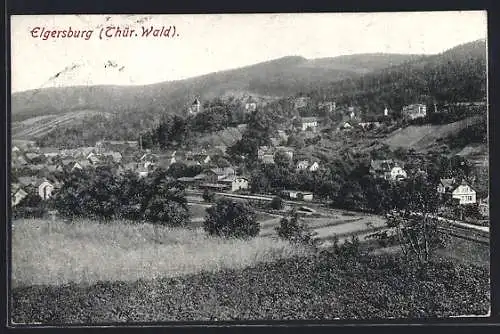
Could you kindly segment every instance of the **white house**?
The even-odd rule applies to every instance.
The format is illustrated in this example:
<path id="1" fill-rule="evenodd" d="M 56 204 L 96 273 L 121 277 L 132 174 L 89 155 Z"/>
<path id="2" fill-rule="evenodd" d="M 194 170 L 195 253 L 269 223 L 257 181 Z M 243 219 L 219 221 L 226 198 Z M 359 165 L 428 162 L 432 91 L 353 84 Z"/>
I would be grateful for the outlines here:
<path id="1" fill-rule="evenodd" d="M 318 170 L 319 169 L 319 165 L 318 162 L 315 162 L 311 163 L 307 160 L 302 160 L 297 163 L 296 168 L 298 170 L 307 170 L 313 172 Z"/>
<path id="2" fill-rule="evenodd" d="M 299 97 L 295 99 L 294 104 L 294 108 L 297 109 L 298 109 L 306 107 L 310 100 L 310 98 L 308 97 Z"/>
<path id="3" fill-rule="evenodd" d="M 310 129 L 314 131 L 315 131 L 318 126 L 318 119 L 315 117 L 305 117 L 301 119 L 301 130 L 304 131 Z"/>
<path id="4" fill-rule="evenodd" d="M 392 160 L 371 160 L 369 173 L 376 178 L 382 178 L 393 181 L 398 181 L 407 178 L 407 172 L 396 162 Z"/>
<path id="5" fill-rule="evenodd" d="M 257 106 L 257 104 L 255 100 L 251 97 L 249 97 L 246 102 L 245 105 L 245 111 L 248 112 L 252 112 L 256 110 Z"/>
<path id="6" fill-rule="evenodd" d="M 459 200 L 459 204 L 471 204 L 476 203 L 476 191 L 471 188 L 464 180 L 462 183 L 455 188 L 452 192 L 452 198 L 455 199 Z"/>
<path id="7" fill-rule="evenodd" d="M 437 192 L 441 194 L 445 194 L 452 191 L 453 186 L 455 182 L 455 179 L 453 178 L 443 178 L 445 179 L 440 179 L 440 181 L 437 188 Z"/>
<path id="8" fill-rule="evenodd" d="M 308 170 L 313 172 L 318 170 L 319 168 L 319 166 L 318 161 L 317 163 L 316 161 L 312 163 L 308 168 Z"/>
<path id="9" fill-rule="evenodd" d="M 336 108 L 336 102 L 332 101 L 325 101 L 318 103 L 318 108 L 321 109 L 325 110 L 327 112 L 333 112 Z"/>
<path id="10" fill-rule="evenodd" d="M 345 122 L 340 128 L 346 130 L 351 129 L 352 127 L 352 126 L 349 122 Z"/>
<path id="11" fill-rule="evenodd" d="M 17 189 L 13 194 L 11 199 L 11 203 L 12 207 L 20 203 L 28 194 L 28 193 L 21 188 Z"/>
<path id="12" fill-rule="evenodd" d="M 39 185 L 38 190 L 39 196 L 44 200 L 46 200 L 50 198 L 54 189 L 55 188 L 53 184 L 46 180 Z"/>
<path id="13" fill-rule="evenodd" d="M 249 181 L 247 178 L 240 176 L 236 176 L 232 175 L 234 176 L 229 176 L 226 178 L 220 181 L 222 184 L 226 184 L 230 186 L 231 191 L 233 192 L 241 190 L 245 190 L 249 188 Z"/>
<path id="14" fill-rule="evenodd" d="M 392 167 L 392 168 L 390 171 L 390 179 L 394 181 L 397 180 L 407 179 L 407 174 L 405 170 L 401 167 L 396 165 L 397 166 Z"/>
<path id="15" fill-rule="evenodd" d="M 200 100 L 197 98 L 195 98 L 195 99 L 191 105 L 190 105 L 189 109 L 189 113 L 194 114 L 200 112 L 201 104 Z"/>
<path id="16" fill-rule="evenodd" d="M 309 165 L 309 161 L 307 160 L 302 160 L 298 162 L 296 168 L 298 170 L 304 170 L 308 169 Z"/>

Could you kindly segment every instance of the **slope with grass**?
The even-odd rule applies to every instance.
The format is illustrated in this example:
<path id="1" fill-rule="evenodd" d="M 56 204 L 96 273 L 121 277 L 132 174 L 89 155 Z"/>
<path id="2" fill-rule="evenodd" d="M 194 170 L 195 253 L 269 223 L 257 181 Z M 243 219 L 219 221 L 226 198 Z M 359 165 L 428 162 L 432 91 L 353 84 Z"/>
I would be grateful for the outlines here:
<path id="1" fill-rule="evenodd" d="M 299 248 L 284 241 L 273 238 L 260 237 L 249 240 L 229 240 L 210 237 L 201 229 L 192 229 L 170 228 L 143 223 L 112 222 L 107 224 L 90 221 L 77 221 L 68 223 L 35 219 L 13 221 L 12 246 L 12 275 L 13 285 L 64 284 L 69 282 L 86 283 L 94 283 L 98 281 L 132 281 L 157 277 L 173 277 L 205 271 L 216 271 L 225 268 L 243 268 L 254 264 L 307 253 L 305 249 Z"/>
<path id="2" fill-rule="evenodd" d="M 270 263 L 260 263 L 244 269 L 227 269 L 212 273 L 206 272 L 175 278 L 163 278 L 130 282 L 98 282 L 94 284 L 73 284 L 58 286 L 21 287 L 13 289 L 13 309 L 12 320 L 16 323 L 31 323 L 36 322 L 44 324 L 133 322 L 251 320 L 389 319 L 430 318 L 464 315 L 487 315 L 489 308 L 489 274 L 487 269 L 465 264 L 457 265 L 442 259 L 434 259 L 428 266 L 426 272 L 420 272 L 396 256 L 365 256 L 357 260 L 341 259 L 327 253 L 312 257 L 295 257 Z"/>
<path id="3" fill-rule="evenodd" d="M 95 110 L 76 110 L 70 112 L 60 113 L 62 114 L 40 116 L 12 123 L 12 137 L 15 139 L 35 139 L 46 135 L 58 127 L 62 127 L 66 125 L 74 125 L 80 123 L 78 122 L 93 116 L 101 116 L 105 117 L 109 114 Z"/>
<path id="4" fill-rule="evenodd" d="M 449 136 L 456 135 L 462 130 L 473 125 L 477 124 L 482 121 L 482 116 L 474 116 L 453 123 L 441 125 L 413 125 L 397 130 L 388 136 L 384 141 L 387 144 L 392 148 L 402 147 L 408 149 L 412 148 L 418 151 L 425 151 L 434 148 L 436 145 L 438 140 L 447 138 Z"/>

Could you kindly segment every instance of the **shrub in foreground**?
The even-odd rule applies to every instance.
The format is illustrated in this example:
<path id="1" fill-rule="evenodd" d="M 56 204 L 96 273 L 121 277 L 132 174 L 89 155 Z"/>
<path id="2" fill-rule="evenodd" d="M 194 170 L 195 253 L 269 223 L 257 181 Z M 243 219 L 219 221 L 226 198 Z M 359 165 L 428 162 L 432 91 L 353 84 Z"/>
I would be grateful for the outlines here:
<path id="1" fill-rule="evenodd" d="M 255 210 L 247 204 L 242 202 L 238 202 L 222 198 L 213 206 L 207 209 L 207 216 L 204 222 L 204 228 L 209 234 L 218 236 L 244 238 L 257 236 L 260 230 L 260 224 L 257 222 Z"/>

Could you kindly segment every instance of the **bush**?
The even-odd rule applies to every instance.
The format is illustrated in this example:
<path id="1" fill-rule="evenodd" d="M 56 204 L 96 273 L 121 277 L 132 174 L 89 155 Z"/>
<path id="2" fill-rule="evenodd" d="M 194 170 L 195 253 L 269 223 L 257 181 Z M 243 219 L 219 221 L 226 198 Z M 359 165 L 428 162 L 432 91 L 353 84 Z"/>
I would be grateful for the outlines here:
<path id="1" fill-rule="evenodd" d="M 270 207 L 275 210 L 279 210 L 283 209 L 283 199 L 281 197 L 277 196 L 275 196 L 270 203 Z"/>
<path id="2" fill-rule="evenodd" d="M 215 196 L 214 192 L 207 189 L 206 188 L 203 192 L 202 197 L 205 202 L 212 202 L 214 200 Z"/>
<path id="3" fill-rule="evenodd" d="M 252 207 L 247 204 L 240 202 L 236 202 L 222 198 L 213 206 L 207 209 L 207 216 L 204 223 L 204 228 L 209 234 L 226 237 L 248 238 L 256 236 L 260 231 L 260 226 L 256 218 L 256 214 Z"/>
<path id="4" fill-rule="evenodd" d="M 83 217 L 108 221 L 115 219 L 146 220 L 153 223 L 158 223 L 163 225 L 182 226 L 186 224 L 189 218 L 184 189 L 180 184 L 168 177 L 165 171 L 157 171 L 150 174 L 145 178 L 139 178 L 134 172 L 126 173 L 121 176 L 114 175 L 110 170 L 104 168 L 96 171 L 83 171 L 72 175 L 65 181 L 63 186 L 54 199 L 55 205 L 61 215 L 67 217 Z"/>
<path id="5" fill-rule="evenodd" d="M 307 244 L 312 246 L 316 244 L 314 237 L 314 233 L 308 229 L 307 225 L 304 221 L 299 218 L 298 214 L 295 209 L 291 212 L 289 217 L 283 217 L 280 222 L 280 225 L 275 228 L 278 236 L 284 239 L 289 240 L 296 243 Z"/>

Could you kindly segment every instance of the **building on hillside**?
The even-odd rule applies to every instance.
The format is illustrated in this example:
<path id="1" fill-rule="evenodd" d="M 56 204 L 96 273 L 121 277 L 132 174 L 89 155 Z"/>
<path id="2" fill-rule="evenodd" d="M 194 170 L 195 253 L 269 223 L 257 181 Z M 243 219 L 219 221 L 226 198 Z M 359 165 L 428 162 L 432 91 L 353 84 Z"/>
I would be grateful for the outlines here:
<path id="1" fill-rule="evenodd" d="M 302 161 L 298 161 L 296 166 L 296 170 L 304 170 L 308 169 L 309 165 L 309 161 L 307 160 L 300 160 Z"/>
<path id="2" fill-rule="evenodd" d="M 189 113 L 194 114 L 199 113 L 201 110 L 201 103 L 199 99 L 200 98 L 195 98 L 195 99 L 189 107 Z"/>
<path id="3" fill-rule="evenodd" d="M 308 170 L 312 172 L 314 172 L 318 170 L 319 168 L 319 163 L 316 161 L 313 162 L 313 163 L 309 165 Z"/>
<path id="4" fill-rule="evenodd" d="M 217 181 L 224 179 L 228 177 L 234 177 L 236 174 L 236 172 L 234 168 L 230 167 L 225 167 L 221 168 L 213 168 L 209 170 L 211 171 L 217 175 Z"/>
<path id="5" fill-rule="evenodd" d="M 276 146 L 274 150 L 274 154 L 276 154 L 277 151 L 281 151 L 281 152 L 285 153 L 286 156 L 291 160 L 293 159 L 294 153 L 295 151 L 293 147 L 283 146 Z"/>
<path id="6" fill-rule="evenodd" d="M 87 159 L 92 165 L 96 165 L 100 163 L 101 161 L 101 160 L 98 154 L 94 152 L 92 152 L 87 155 Z"/>
<path id="7" fill-rule="evenodd" d="M 437 188 L 437 192 L 444 198 L 450 198 L 458 201 L 458 204 L 463 205 L 468 204 L 472 204 L 476 203 L 476 192 L 464 179 L 460 182 L 454 178 L 448 179 L 440 179 L 440 181 Z"/>
<path id="8" fill-rule="evenodd" d="M 13 207 L 20 203 L 28 194 L 21 186 L 14 186 L 13 184 L 11 195 L 11 206 Z"/>
<path id="9" fill-rule="evenodd" d="M 453 189 L 453 187 L 456 182 L 454 178 L 441 178 L 437 187 L 437 191 L 438 193 L 443 195 L 447 193 L 451 193 Z"/>
<path id="10" fill-rule="evenodd" d="M 349 123 L 351 122 L 345 122 L 340 126 L 340 130 L 349 130 L 353 128 L 353 126 Z"/>
<path id="11" fill-rule="evenodd" d="M 260 146 L 258 149 L 258 159 L 261 160 L 262 160 L 263 156 L 267 154 L 272 154 L 275 152 L 272 152 L 272 148 L 268 146 Z"/>
<path id="12" fill-rule="evenodd" d="M 458 200 L 460 205 L 468 204 L 472 204 L 476 203 L 476 192 L 464 179 L 452 192 L 452 198 Z"/>
<path id="13" fill-rule="evenodd" d="M 210 163 L 211 161 L 211 157 L 210 155 L 205 153 L 200 153 L 202 154 L 198 154 L 194 155 L 194 159 L 197 163 L 199 165 L 206 165 Z"/>
<path id="14" fill-rule="evenodd" d="M 362 122 L 358 123 L 358 126 L 364 130 L 369 130 L 379 128 L 381 126 L 380 122 Z"/>
<path id="15" fill-rule="evenodd" d="M 305 191 L 293 190 L 284 190 L 280 193 L 287 198 L 294 200 L 312 201 L 313 199 L 313 193 Z"/>
<path id="16" fill-rule="evenodd" d="M 79 160 L 81 161 L 76 161 L 71 169 L 72 172 L 76 170 L 83 170 L 88 168 L 91 167 L 91 163 L 87 160 Z"/>
<path id="17" fill-rule="evenodd" d="M 319 168 L 319 163 L 316 161 L 312 162 L 312 163 L 308 160 L 302 160 L 297 162 L 296 169 L 297 171 L 304 170 L 310 171 L 313 172 L 318 170 Z"/>
<path id="18" fill-rule="evenodd" d="M 336 102 L 332 101 L 324 101 L 318 103 L 318 108 L 328 113 L 330 113 L 336 110 Z"/>
<path id="19" fill-rule="evenodd" d="M 315 132 L 318 126 L 318 119 L 315 117 L 303 117 L 301 120 L 301 131 L 311 130 Z"/>
<path id="20" fill-rule="evenodd" d="M 480 213 L 483 217 L 489 217 L 489 196 L 488 196 L 485 198 L 480 200 L 478 205 L 478 209 Z"/>
<path id="21" fill-rule="evenodd" d="M 375 178 L 382 178 L 389 181 L 399 181 L 407 178 L 407 173 L 398 163 L 391 160 L 371 160 L 369 173 Z"/>
<path id="22" fill-rule="evenodd" d="M 403 118 L 411 120 L 425 117 L 427 114 L 426 105 L 424 104 L 413 104 L 411 105 L 403 106 L 402 113 Z"/>
<path id="23" fill-rule="evenodd" d="M 147 177 L 149 175 L 150 171 L 148 168 L 142 165 L 139 165 L 137 169 L 135 170 L 137 174 L 140 178 Z"/>
<path id="24" fill-rule="evenodd" d="M 256 110 L 257 108 L 257 101 L 253 98 L 250 96 L 249 96 L 245 103 L 245 111 L 248 112 L 252 112 Z"/>
<path id="25" fill-rule="evenodd" d="M 227 189 L 231 191 L 232 192 L 243 190 L 247 190 L 249 187 L 249 182 L 248 178 L 240 176 L 232 175 L 218 181 L 222 184 L 227 185 Z"/>
<path id="26" fill-rule="evenodd" d="M 38 187 L 38 193 L 42 200 L 47 200 L 51 197 L 53 192 L 55 188 L 55 185 L 47 180 L 44 180 Z"/>
<path id="27" fill-rule="evenodd" d="M 308 97 L 299 97 L 294 100 L 294 109 L 300 109 L 306 107 L 310 100 L 310 98 Z"/>

